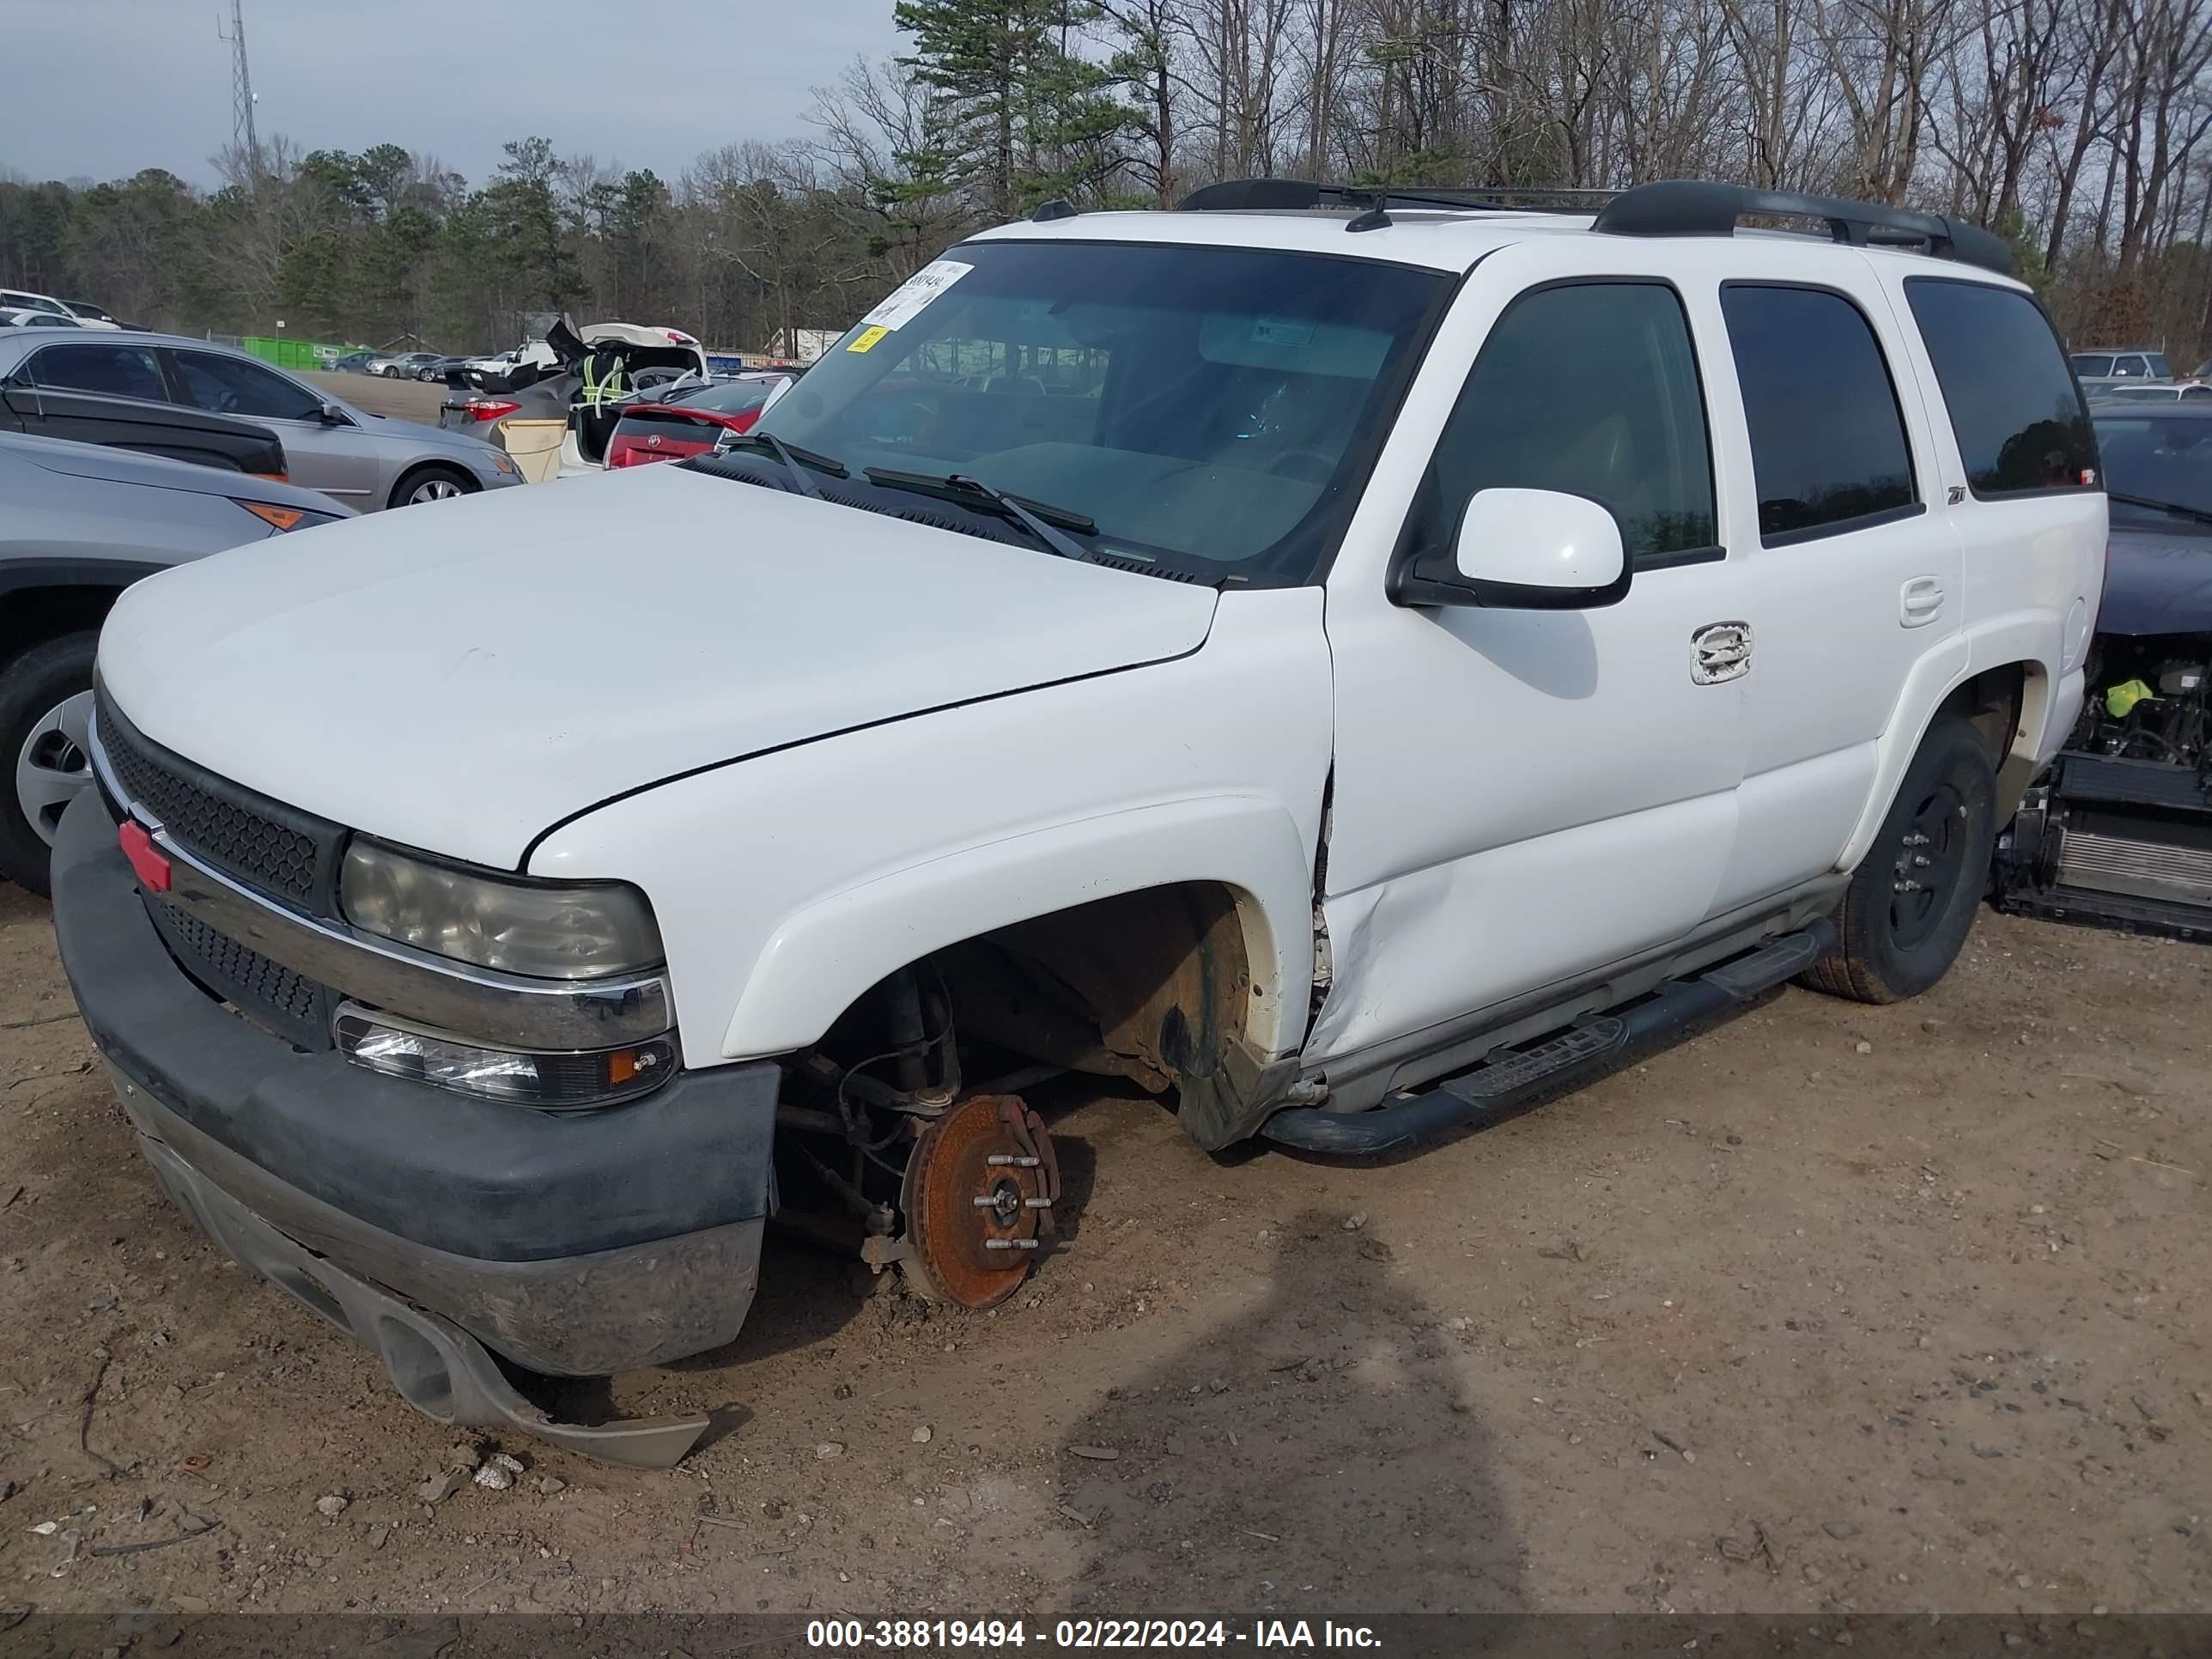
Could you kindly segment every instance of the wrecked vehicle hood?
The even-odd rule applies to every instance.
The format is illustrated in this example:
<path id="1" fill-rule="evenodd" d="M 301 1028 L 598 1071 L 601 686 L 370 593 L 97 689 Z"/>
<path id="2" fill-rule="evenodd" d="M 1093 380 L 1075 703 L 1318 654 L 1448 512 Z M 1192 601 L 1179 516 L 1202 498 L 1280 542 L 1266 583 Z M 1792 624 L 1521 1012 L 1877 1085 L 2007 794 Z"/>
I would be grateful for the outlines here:
<path id="1" fill-rule="evenodd" d="M 1101 568 L 883 515 L 663 466 L 454 500 L 275 538 L 157 574 L 126 591 L 102 632 L 99 661 L 109 696 L 143 734 L 231 780 L 332 820 L 401 843 L 494 866 L 517 868 L 533 838 L 564 817 L 678 774 L 901 716 L 1183 655 L 1204 643 L 1218 598 L 1213 590 Z"/>
<path id="2" fill-rule="evenodd" d="M 2166 531 L 2114 527 L 2110 535 L 2104 594 L 2096 629 L 2101 634 L 2132 635 L 2212 632 L 2212 529 Z"/>

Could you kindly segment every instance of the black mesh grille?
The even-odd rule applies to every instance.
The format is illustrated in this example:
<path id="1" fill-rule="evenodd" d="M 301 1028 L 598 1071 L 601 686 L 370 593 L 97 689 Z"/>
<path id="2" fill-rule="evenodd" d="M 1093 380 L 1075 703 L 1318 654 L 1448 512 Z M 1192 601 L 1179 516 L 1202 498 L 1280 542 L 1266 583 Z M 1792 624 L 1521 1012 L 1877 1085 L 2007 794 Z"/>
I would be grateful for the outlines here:
<path id="1" fill-rule="evenodd" d="M 333 994 L 321 985 L 288 969 L 164 902 L 149 898 L 147 902 L 149 914 L 179 963 L 204 986 L 279 1036 L 298 1046 L 319 1050 L 331 1047 L 328 1024 Z"/>
<path id="2" fill-rule="evenodd" d="M 179 845 L 246 883 L 304 909 L 328 914 L 340 829 L 264 799 L 165 752 L 137 732 L 102 696 L 98 713 L 99 739 L 118 785 L 126 795 L 155 819 Z"/>

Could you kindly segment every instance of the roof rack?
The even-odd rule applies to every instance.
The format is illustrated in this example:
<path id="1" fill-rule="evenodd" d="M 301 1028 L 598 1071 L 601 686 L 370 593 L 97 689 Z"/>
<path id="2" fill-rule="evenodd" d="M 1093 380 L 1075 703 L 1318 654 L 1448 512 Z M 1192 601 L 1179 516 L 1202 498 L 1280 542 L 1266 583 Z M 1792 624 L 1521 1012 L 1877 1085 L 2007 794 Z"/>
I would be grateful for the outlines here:
<path id="1" fill-rule="evenodd" d="M 1635 186 L 1614 195 L 1598 211 L 1593 229 L 1607 234 L 1644 236 L 1733 235 L 1738 219 L 1748 216 L 1809 218 L 1825 222 L 1833 241 L 1853 246 L 1918 248 L 1934 257 L 1955 260 L 2009 276 L 2014 273 L 2012 250 L 2002 239 L 1984 229 L 1942 216 L 1914 212 L 1887 205 L 1716 183 L 1676 179 Z"/>
<path id="2" fill-rule="evenodd" d="M 1353 233 L 1386 228 L 1389 206 L 1462 211 L 1595 211 L 1594 230 L 1616 234 L 1652 236 L 1730 235 L 1745 216 L 1822 220 L 1834 241 L 1854 246 L 1912 248 L 2009 276 L 2014 273 L 2012 250 L 2003 240 L 1979 228 L 1949 218 L 1875 204 L 1693 180 L 1659 181 L 1620 191 L 1508 187 L 1363 186 L 1286 179 L 1260 178 L 1228 180 L 1200 187 L 1177 203 L 1178 211 L 1297 211 L 1327 206 L 1361 210 L 1346 228 Z"/>
<path id="3" fill-rule="evenodd" d="M 1177 204 L 1178 211 L 1302 210 L 1324 206 L 1364 209 L 1361 219 L 1381 215 L 1370 224 L 1355 220 L 1351 228 L 1379 228 L 1389 224 L 1386 210 L 1390 205 L 1460 211 L 1590 211 L 1614 194 L 1611 191 L 1506 187 L 1369 186 L 1273 178 L 1224 180 L 1192 191 Z"/>

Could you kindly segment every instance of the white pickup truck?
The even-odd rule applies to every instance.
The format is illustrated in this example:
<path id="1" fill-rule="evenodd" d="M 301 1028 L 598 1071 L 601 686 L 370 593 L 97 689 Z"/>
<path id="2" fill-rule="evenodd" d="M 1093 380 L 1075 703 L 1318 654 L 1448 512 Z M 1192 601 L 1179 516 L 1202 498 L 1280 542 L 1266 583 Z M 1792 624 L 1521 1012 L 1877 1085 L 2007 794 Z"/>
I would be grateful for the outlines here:
<path id="1" fill-rule="evenodd" d="M 526 1407 L 486 1354 L 568 1375 L 659 1364 L 728 1340 L 748 1312 L 765 1219 L 804 1213 L 926 1294 L 976 1307 L 1007 1296 L 1048 1237 L 1059 1188 L 1050 1137 L 1024 1092 L 1059 1071 L 1123 1077 L 1160 1094 L 1196 1142 L 1382 1153 L 1474 1124 L 1790 978 L 1874 1002 L 1917 994 L 1946 972 L 1977 913 L 1996 828 L 2075 719 L 2106 532 L 2093 437 L 2058 341 L 1995 237 L 1936 217 L 1699 184 L 1644 185 L 1579 216 L 1496 210 L 1474 194 L 1354 192 L 1267 179 L 1209 187 L 1174 213 L 1074 215 L 1061 204 L 956 246 L 858 323 L 754 428 L 712 457 L 347 523 L 155 575 L 127 592 L 106 624 L 92 744 L 100 789 L 68 811 L 53 866 L 58 933 L 82 1011 L 161 1182 L 226 1248 L 374 1348 L 408 1399 L 444 1420 L 502 1422 L 639 1464 L 680 1457 L 704 1419 L 559 1425 Z M 1748 215 L 1809 218 L 1826 235 L 1738 231 Z"/>

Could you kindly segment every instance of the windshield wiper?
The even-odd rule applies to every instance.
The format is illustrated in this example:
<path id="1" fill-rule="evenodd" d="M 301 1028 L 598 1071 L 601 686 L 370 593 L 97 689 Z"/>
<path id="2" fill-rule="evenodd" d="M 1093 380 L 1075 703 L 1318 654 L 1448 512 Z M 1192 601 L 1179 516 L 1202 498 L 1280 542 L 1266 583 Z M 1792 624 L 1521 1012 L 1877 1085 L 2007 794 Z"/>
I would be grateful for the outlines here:
<path id="1" fill-rule="evenodd" d="M 938 476 L 867 466 L 862 475 L 879 487 L 927 495 L 1000 517 L 1021 526 L 1058 556 L 1079 562 L 1091 562 L 1090 551 L 1054 526 L 1057 524 L 1082 534 L 1097 535 L 1098 527 L 1091 517 L 1068 509 L 1007 495 L 976 479 L 955 473 Z"/>
<path id="2" fill-rule="evenodd" d="M 820 493 L 804 470 L 809 466 L 840 479 L 849 477 L 849 469 L 836 459 L 787 445 L 769 433 L 754 430 L 730 435 L 720 447 L 724 453 L 744 446 L 764 450 L 783 465 L 799 492 L 818 500 Z"/>
<path id="3" fill-rule="evenodd" d="M 2212 525 L 2212 511 L 2175 502 L 2107 490 L 2108 501 L 2161 512 L 2192 520 L 2203 524 Z"/>

